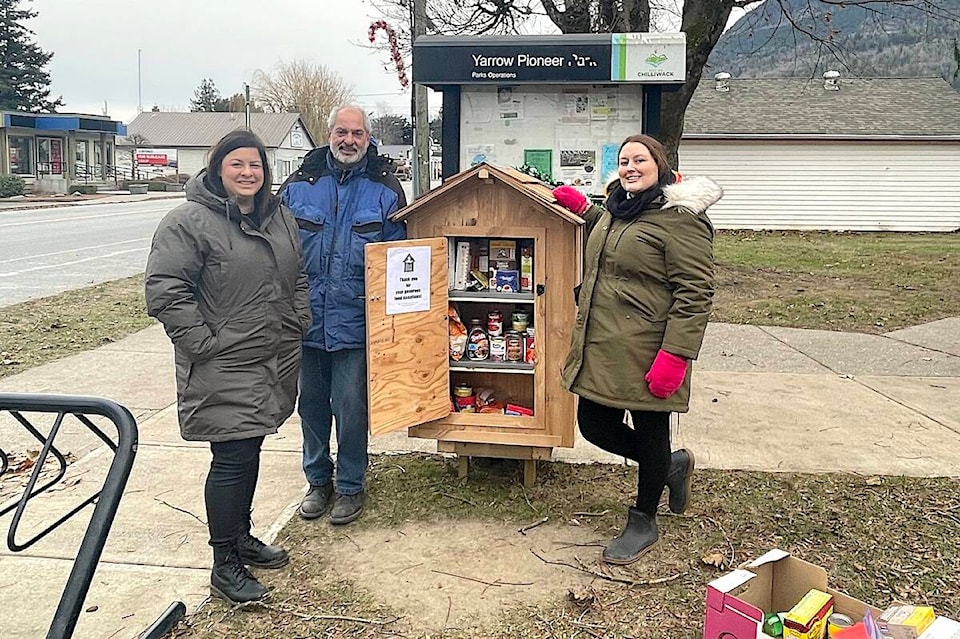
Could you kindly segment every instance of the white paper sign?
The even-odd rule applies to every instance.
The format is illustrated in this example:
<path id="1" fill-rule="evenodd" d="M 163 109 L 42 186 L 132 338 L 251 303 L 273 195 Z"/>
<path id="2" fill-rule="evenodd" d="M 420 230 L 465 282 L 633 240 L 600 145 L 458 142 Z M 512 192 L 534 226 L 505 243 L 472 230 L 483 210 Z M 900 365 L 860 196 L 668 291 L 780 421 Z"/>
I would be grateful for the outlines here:
<path id="1" fill-rule="evenodd" d="M 431 246 L 421 246 L 419 247 L 389 248 L 387 252 L 386 285 L 386 315 L 430 310 L 430 298 Z"/>

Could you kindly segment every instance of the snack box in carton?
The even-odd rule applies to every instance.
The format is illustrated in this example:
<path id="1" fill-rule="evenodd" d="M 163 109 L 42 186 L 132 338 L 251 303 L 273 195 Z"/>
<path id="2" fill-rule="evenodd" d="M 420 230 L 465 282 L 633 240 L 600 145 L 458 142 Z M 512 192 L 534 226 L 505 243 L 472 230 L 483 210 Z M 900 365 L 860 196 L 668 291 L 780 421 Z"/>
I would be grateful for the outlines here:
<path id="1" fill-rule="evenodd" d="M 928 628 L 920 635 L 919 639 L 960 639 L 960 622 L 939 615 Z"/>
<path id="2" fill-rule="evenodd" d="M 825 634 L 827 619 L 833 612 L 834 605 L 832 595 L 814 588 L 809 590 L 787 613 L 783 619 L 783 639 L 822 639 Z"/>
<path id="3" fill-rule="evenodd" d="M 883 611 L 877 620 L 878 627 L 885 636 L 894 639 L 916 639 L 934 622 L 935 616 L 933 608 L 928 606 L 917 606 L 902 604 L 893 604 Z"/>
<path id="4" fill-rule="evenodd" d="M 825 569 L 792 556 L 786 551 L 775 549 L 708 583 L 706 595 L 706 610 L 703 634 L 703 639 L 756 639 L 764 636 L 762 629 L 765 613 L 790 611 L 813 588 L 833 597 L 834 611 L 848 615 L 855 621 L 861 620 L 868 608 L 876 616 L 880 614 L 879 610 L 844 593 L 828 587 L 828 577 Z"/>

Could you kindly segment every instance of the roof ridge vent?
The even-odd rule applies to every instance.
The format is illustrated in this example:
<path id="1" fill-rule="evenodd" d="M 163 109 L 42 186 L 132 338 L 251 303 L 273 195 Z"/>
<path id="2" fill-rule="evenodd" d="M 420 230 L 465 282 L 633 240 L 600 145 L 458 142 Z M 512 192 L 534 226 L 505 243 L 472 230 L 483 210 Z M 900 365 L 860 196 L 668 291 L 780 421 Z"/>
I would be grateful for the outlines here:
<path id="1" fill-rule="evenodd" d="M 716 84 L 716 91 L 721 92 L 729 92 L 729 87 L 728 82 L 731 77 L 731 74 L 724 72 L 718 72 L 714 77 Z"/>
<path id="2" fill-rule="evenodd" d="M 824 89 L 830 91 L 838 91 L 840 87 L 839 84 L 840 73 L 834 70 L 830 70 L 823 73 L 824 85 Z"/>

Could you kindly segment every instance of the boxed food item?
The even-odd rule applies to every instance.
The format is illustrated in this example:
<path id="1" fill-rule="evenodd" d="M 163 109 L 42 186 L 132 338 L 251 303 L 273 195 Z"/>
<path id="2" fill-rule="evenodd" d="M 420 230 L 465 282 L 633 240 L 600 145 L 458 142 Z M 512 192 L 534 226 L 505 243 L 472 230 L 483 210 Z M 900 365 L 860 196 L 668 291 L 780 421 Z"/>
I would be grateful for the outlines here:
<path id="1" fill-rule="evenodd" d="M 928 606 L 917 606 L 901 604 L 894 604 L 883 611 L 877 620 L 877 624 L 883 634 L 892 639 L 916 639 L 934 622 L 935 616 L 933 608 Z"/>
<path id="2" fill-rule="evenodd" d="M 833 612 L 833 598 L 830 594 L 813 588 L 808 591 L 787 613 L 783 619 L 783 639 L 820 639 L 824 636 L 826 628 L 826 620 Z"/>
<path id="3" fill-rule="evenodd" d="M 832 596 L 834 611 L 847 615 L 855 621 L 861 620 L 868 608 L 876 617 L 880 614 L 879 610 L 842 592 L 829 587 L 827 573 L 823 568 L 792 556 L 786 551 L 776 549 L 710 582 L 707 587 L 703 639 L 756 639 L 763 636 L 762 629 L 766 613 L 790 611 L 812 588 Z"/>
<path id="4" fill-rule="evenodd" d="M 528 241 L 521 244 L 520 253 L 520 291 L 533 291 L 533 243 Z"/>
<path id="5" fill-rule="evenodd" d="M 919 639 L 960 639 L 960 622 L 944 617 L 938 616 L 928 628 L 920 635 Z"/>
<path id="6" fill-rule="evenodd" d="M 508 292 L 517 292 L 520 290 L 519 285 L 519 273 L 515 270 L 497 270 L 495 278 L 495 288 L 497 291 Z"/>
<path id="7" fill-rule="evenodd" d="M 469 277 L 471 269 L 471 246 L 469 241 L 457 241 L 455 252 L 454 290 L 466 290 L 469 283 Z"/>

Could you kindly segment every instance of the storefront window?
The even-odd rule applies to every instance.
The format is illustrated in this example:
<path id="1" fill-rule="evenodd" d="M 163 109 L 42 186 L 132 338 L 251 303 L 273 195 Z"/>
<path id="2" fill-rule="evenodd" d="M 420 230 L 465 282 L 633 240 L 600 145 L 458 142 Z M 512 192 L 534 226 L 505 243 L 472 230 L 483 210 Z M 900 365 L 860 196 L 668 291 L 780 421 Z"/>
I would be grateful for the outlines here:
<path id="1" fill-rule="evenodd" d="M 38 168 L 40 174 L 63 175 L 63 143 L 62 139 L 56 138 L 38 138 Z"/>
<path id="2" fill-rule="evenodd" d="M 25 175 L 32 175 L 34 171 L 33 139 L 29 137 L 15 136 L 8 137 L 10 173 L 14 174 Z"/>
<path id="3" fill-rule="evenodd" d="M 85 167 L 87 160 L 87 142 L 84 140 L 76 140 L 76 155 L 75 159 L 79 167 Z"/>

